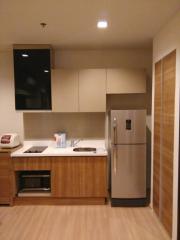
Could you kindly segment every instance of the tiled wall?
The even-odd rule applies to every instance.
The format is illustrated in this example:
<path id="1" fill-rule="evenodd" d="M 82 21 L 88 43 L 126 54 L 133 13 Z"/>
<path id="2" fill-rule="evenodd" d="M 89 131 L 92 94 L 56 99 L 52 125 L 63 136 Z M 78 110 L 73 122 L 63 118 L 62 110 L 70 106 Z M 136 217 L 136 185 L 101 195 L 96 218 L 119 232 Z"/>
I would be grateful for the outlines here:
<path id="1" fill-rule="evenodd" d="M 24 116 L 24 135 L 25 139 L 34 139 L 53 138 L 53 133 L 60 131 L 65 131 L 68 138 L 105 138 L 105 113 L 24 113 L 23 118 Z"/>

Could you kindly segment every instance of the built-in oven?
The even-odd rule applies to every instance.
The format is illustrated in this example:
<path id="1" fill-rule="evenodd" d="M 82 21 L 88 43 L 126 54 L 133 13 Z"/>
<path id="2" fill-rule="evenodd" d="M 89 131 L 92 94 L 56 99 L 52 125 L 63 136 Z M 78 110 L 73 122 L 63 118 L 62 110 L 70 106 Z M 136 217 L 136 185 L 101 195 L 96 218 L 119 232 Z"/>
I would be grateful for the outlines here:
<path id="1" fill-rule="evenodd" d="M 51 193 L 51 172 L 49 171 L 19 171 L 18 176 L 18 196 L 49 196 Z"/>

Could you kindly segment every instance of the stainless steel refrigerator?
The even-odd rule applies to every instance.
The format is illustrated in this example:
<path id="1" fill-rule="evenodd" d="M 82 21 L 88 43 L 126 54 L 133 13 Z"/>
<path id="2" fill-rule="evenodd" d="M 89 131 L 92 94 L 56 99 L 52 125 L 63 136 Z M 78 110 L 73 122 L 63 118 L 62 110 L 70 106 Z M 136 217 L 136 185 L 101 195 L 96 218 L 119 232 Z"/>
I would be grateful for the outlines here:
<path id="1" fill-rule="evenodd" d="M 146 205 L 146 110 L 111 110 L 110 115 L 110 143 L 111 165 L 111 206 L 140 206 Z"/>

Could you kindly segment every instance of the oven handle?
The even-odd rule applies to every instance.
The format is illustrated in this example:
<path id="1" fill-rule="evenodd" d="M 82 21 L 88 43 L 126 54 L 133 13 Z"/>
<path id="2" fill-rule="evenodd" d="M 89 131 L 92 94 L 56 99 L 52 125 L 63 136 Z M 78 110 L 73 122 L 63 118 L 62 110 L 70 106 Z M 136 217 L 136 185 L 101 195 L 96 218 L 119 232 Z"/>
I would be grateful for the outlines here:
<path id="1" fill-rule="evenodd" d="M 48 175 L 43 174 L 45 175 L 31 174 L 33 175 L 21 175 L 22 178 L 50 178 L 50 177 L 49 173 Z"/>

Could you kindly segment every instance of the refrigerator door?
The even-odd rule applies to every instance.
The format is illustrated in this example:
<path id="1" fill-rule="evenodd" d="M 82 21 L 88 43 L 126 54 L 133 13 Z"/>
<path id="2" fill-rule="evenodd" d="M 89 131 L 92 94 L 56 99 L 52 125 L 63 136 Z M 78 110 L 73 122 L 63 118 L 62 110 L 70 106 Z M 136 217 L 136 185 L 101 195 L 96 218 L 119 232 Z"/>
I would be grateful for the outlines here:
<path id="1" fill-rule="evenodd" d="M 111 197 L 114 198 L 146 198 L 146 147 L 145 143 L 140 145 L 113 145 L 111 149 Z"/>
<path id="2" fill-rule="evenodd" d="M 145 143 L 146 141 L 146 110 L 111 110 L 111 143 L 114 144 L 132 144 Z"/>

